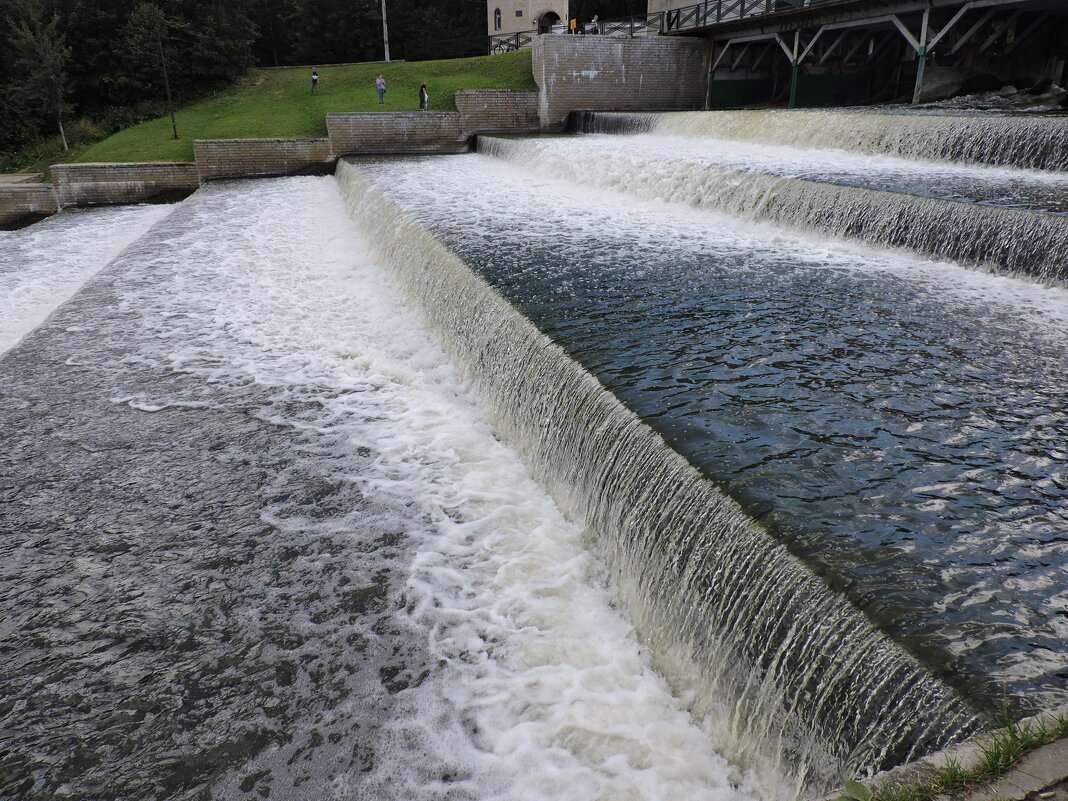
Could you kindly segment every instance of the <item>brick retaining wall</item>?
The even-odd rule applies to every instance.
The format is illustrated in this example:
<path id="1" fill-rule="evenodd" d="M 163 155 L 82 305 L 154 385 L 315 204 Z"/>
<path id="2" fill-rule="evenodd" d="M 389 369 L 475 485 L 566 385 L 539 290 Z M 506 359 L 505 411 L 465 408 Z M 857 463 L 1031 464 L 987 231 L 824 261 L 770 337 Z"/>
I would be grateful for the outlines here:
<path id="1" fill-rule="evenodd" d="M 308 174 L 331 171 L 333 160 L 329 140 L 324 138 L 250 138 L 246 139 L 224 139 L 194 140 L 194 151 L 196 166 L 201 183 L 214 179 L 241 177 L 257 177 Z"/>
<path id="2" fill-rule="evenodd" d="M 123 204 L 147 201 L 159 198 L 174 198 L 193 192 L 199 185 L 196 167 L 192 163 L 170 162 L 153 163 L 94 163 L 53 165 L 51 169 L 60 207 L 72 206 Z"/>
<path id="3" fill-rule="evenodd" d="M 28 183 L 13 183 L 0 188 L 0 228 L 9 228 L 17 226 L 23 219 L 42 217 L 57 213 L 59 206 L 56 193 L 52 185 Z"/>
<path id="4" fill-rule="evenodd" d="M 331 113 L 327 115 L 327 127 L 334 156 L 369 154 L 433 154 L 466 152 L 469 148 L 468 138 L 461 127 L 461 117 L 459 113 L 443 112 L 373 113 Z"/>
<path id="5" fill-rule="evenodd" d="M 514 132 L 519 133 L 537 132 L 540 128 L 538 92 L 518 90 L 462 90 L 455 93 L 455 102 L 461 118 L 461 128 L 465 134 Z"/>
<path id="6" fill-rule="evenodd" d="M 533 42 L 532 65 L 535 80 L 540 90 L 540 116 L 543 127 L 561 129 L 571 110 L 659 110 L 704 108 L 712 45 L 704 40 L 675 37 L 660 37 L 621 39 L 599 36 L 539 36 Z"/>
<path id="7" fill-rule="evenodd" d="M 619 39 L 595 36 L 540 36 L 533 42 L 533 74 L 540 91 L 502 90 L 476 90 L 456 92 L 457 112 L 333 113 L 327 115 L 328 138 L 273 138 L 194 141 L 195 163 L 53 165 L 55 190 L 45 185 L 5 185 L 0 192 L 0 224 L 8 224 L 20 217 L 49 214 L 64 206 L 141 202 L 169 194 L 190 193 L 209 179 L 274 176 L 330 171 L 337 157 L 349 154 L 441 154 L 467 152 L 472 136 L 479 133 L 532 133 L 541 130 L 560 130 L 572 110 L 652 110 L 704 108 L 711 45 L 701 40 L 678 38 Z"/>

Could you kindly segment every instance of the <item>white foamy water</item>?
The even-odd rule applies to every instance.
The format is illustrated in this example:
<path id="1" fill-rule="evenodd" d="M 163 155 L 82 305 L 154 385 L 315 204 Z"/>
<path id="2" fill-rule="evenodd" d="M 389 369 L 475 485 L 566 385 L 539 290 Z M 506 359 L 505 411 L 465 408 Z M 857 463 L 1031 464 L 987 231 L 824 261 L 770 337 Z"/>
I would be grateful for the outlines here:
<path id="1" fill-rule="evenodd" d="M 1002 164 L 1050 170 L 1064 170 L 1068 154 L 1064 149 L 1065 119 L 1058 117 L 1009 116 L 936 110 L 927 113 L 886 108 L 865 110 L 826 109 L 747 111 L 683 112 L 637 116 L 646 125 L 652 125 L 657 132 L 692 137 L 713 137 L 771 144 L 784 144 L 806 148 L 833 148 L 871 154 L 893 154 L 907 157 L 984 164 Z"/>
<path id="2" fill-rule="evenodd" d="M 578 159 L 596 171 L 597 158 L 627 158 L 628 154 L 641 156 L 644 165 L 648 158 L 675 160 L 698 164 L 714 164 L 728 169 L 769 172 L 786 177 L 829 179 L 840 176 L 913 178 L 918 181 L 966 181 L 993 185 L 1011 183 L 1021 190 L 1032 184 L 1036 190 L 1053 189 L 1068 191 L 1068 175 L 1053 171 L 967 164 L 898 157 L 884 154 L 861 154 L 833 148 L 800 147 L 783 144 L 769 144 L 710 137 L 703 139 L 665 133 L 631 135 L 624 138 L 606 134 L 591 134 L 576 139 L 538 140 L 543 146 L 558 149 L 565 146 L 574 155 L 575 149 L 592 151 L 588 157 L 580 155 Z"/>
<path id="3" fill-rule="evenodd" d="M 702 185 L 685 161 L 651 158 L 640 151 L 631 154 L 629 144 L 638 137 L 588 136 L 584 137 L 499 140 L 491 155 L 479 153 L 442 160 L 426 159 L 414 175 L 405 162 L 375 168 L 387 176 L 382 187 L 422 213 L 439 205 L 450 208 L 446 230 L 474 241 L 485 241 L 485 232 L 500 226 L 513 233 L 563 245 L 587 246 L 618 226 L 628 228 L 634 246 L 724 255 L 747 253 L 778 264 L 780 269 L 840 270 L 860 274 L 892 274 L 919 287 L 953 314 L 962 309 L 983 309 L 1001 319 L 1042 332 L 1061 340 L 1068 337 L 1068 288 L 1043 285 L 1024 278 L 996 274 L 946 261 L 934 260 L 900 249 L 882 248 L 814 231 L 786 228 L 760 221 L 740 218 L 704 205 L 704 194 L 715 189 Z M 576 173 L 586 139 L 612 155 L 612 169 L 598 170 L 595 164 Z M 421 191 L 427 177 L 443 185 L 465 187 L 462 208 L 443 192 L 433 196 Z M 589 257 L 609 265 L 619 253 L 601 248 Z M 1009 169 L 961 167 L 962 171 L 1023 172 Z M 630 272 L 637 277 L 651 269 L 646 265 L 631 265 Z M 507 251 L 497 252 L 496 259 L 516 261 Z"/>
<path id="4" fill-rule="evenodd" d="M 945 342 L 950 352 L 956 331 L 968 330 L 970 339 L 987 350 L 962 359 L 959 372 L 951 359 L 934 351 L 921 396 L 937 398 L 959 390 L 962 408 L 976 402 L 974 418 L 995 432 L 1001 405 L 1012 412 L 1023 405 L 1011 394 L 1019 384 L 1039 390 L 1061 383 L 1068 334 L 1068 292 L 888 250 L 747 221 L 693 207 L 690 198 L 662 195 L 653 168 L 576 174 L 574 158 L 554 158 L 541 141 L 517 141 L 494 160 L 478 155 L 357 166 L 387 195 L 463 257 L 521 308 L 529 308 L 542 325 L 587 358 L 585 363 L 644 413 L 678 419 L 680 428 L 691 420 L 715 420 L 716 413 L 699 408 L 716 389 L 692 394 L 698 400 L 686 408 L 683 384 L 700 384 L 685 370 L 721 345 L 718 316 L 722 306 L 753 307 L 748 317 L 759 319 L 780 302 L 800 319 L 810 307 L 817 317 L 824 301 L 797 291 L 807 282 L 826 287 L 826 298 L 858 309 L 856 329 L 885 331 L 884 342 L 867 346 L 876 361 L 911 338 L 910 329 L 929 331 L 908 356 Z M 1036 459 L 1007 439 L 1005 462 L 1031 470 L 1020 474 L 990 462 L 988 485 L 1005 510 L 1022 509 L 1018 488 L 1063 487 L 1061 464 Z M 941 567 L 944 582 L 958 582 L 968 572 L 968 590 L 946 594 L 948 607 L 1002 588 L 1001 565 L 1013 566 L 1013 558 L 1000 553 L 997 567 L 984 562 L 991 548 L 964 534 L 961 549 L 981 555 L 965 568 L 956 554 Z M 1055 640 L 1063 631 L 1062 619 L 1051 612 L 1064 604 L 1057 582 L 1064 572 L 1056 557 L 1036 565 L 1022 548 L 1013 556 L 1028 566 L 1030 587 L 1046 594 L 1032 625 Z M 905 496 L 936 490 L 938 497 L 918 515 L 942 520 L 918 522 L 917 531 L 943 524 L 942 508 L 971 515 L 959 500 L 978 485 L 967 454 L 954 480 L 934 487 L 902 477 Z M 991 524 L 982 530 L 988 540 L 1002 540 L 1006 552 L 1019 547 L 1007 532 L 1043 538 L 1049 519 L 1040 514 L 1032 521 Z M 1005 656 L 1006 677 L 1049 675 L 1052 659 L 1022 650 Z M 961 434 L 932 415 L 900 435 L 918 442 L 942 428 L 943 444 L 963 449 Z M 790 401 L 791 381 L 769 370 L 766 397 Z M 1051 413 L 1021 427 L 1029 439 L 1039 438 L 1042 425 L 1064 425 L 1055 402 Z M 761 271 L 776 278 L 808 272 L 780 301 Z M 830 395 L 813 400 L 812 414 L 827 414 L 837 400 Z M 861 455 L 862 449 L 846 448 L 825 460 L 833 465 Z M 805 322 L 827 346 L 839 334 Z M 802 379 L 822 381 L 831 371 L 822 363 Z M 785 342 L 794 322 L 770 333 L 769 340 Z M 841 512 L 845 503 L 830 506 L 847 529 L 856 518 Z M 868 469 L 878 474 L 886 457 L 874 451 Z M 628 339 L 627 329 L 646 332 L 651 345 Z M 791 421 L 768 421 L 767 430 L 790 430 Z M 883 320 L 865 319 L 867 308 L 886 309 Z M 1002 387 L 989 402 L 975 401 L 980 392 Z M 871 430 L 864 411 L 859 413 L 857 431 Z M 923 560 L 925 572 L 938 569 L 938 556 Z M 967 637 L 962 650 L 974 650 L 982 638 Z M 847 482 L 860 474 L 860 467 L 841 471 Z M 658 408 L 655 394 L 667 383 L 666 399 Z M 747 334 L 738 334 L 730 349 L 745 345 Z M 671 370 L 679 370 L 685 378 L 671 385 Z M 902 552 L 915 548 L 913 538 L 901 541 Z M 976 433 L 966 414 L 961 431 Z M 874 403 L 896 395 L 892 385 Z M 867 354 L 857 352 L 848 361 L 862 362 Z M 749 361 L 755 373 L 765 369 L 761 362 Z M 650 376 L 636 391 L 644 368 Z M 991 377 L 972 382 L 986 368 Z M 889 507 L 901 499 L 883 495 Z M 782 359 L 777 347 L 767 361 Z M 803 408 L 793 420 L 808 421 Z M 745 329 L 740 314 L 732 327 Z M 920 455 L 921 466 L 937 462 Z M 840 432 L 854 425 L 842 419 Z M 704 275 L 722 276 L 702 284 Z M 931 624 L 948 631 L 942 619 Z"/>
<path id="5" fill-rule="evenodd" d="M 711 750 L 709 733 L 694 723 L 654 669 L 583 546 L 581 525 L 565 519 L 510 449 L 501 444 L 436 344 L 398 297 L 349 221 L 332 178 L 299 178 L 210 187 L 192 198 L 195 219 L 144 258 L 167 265 L 173 279 L 159 285 L 137 282 L 124 292 L 124 302 L 156 336 L 137 357 L 210 382 L 255 383 L 297 406 L 316 387 L 316 408 L 271 422 L 366 441 L 380 454 L 372 471 L 354 477 L 370 492 L 413 506 L 428 523 L 408 578 L 406 615 L 415 628 L 426 631 L 437 666 L 420 684 L 398 693 L 388 741 L 378 743 L 371 772 L 337 774 L 334 764 L 313 765 L 310 779 L 287 789 L 276 780 L 271 798 L 301 798 L 566 800 L 739 799 L 756 797 L 745 777 Z M 242 777 L 261 768 L 284 774 L 290 753 L 280 746 L 215 784 L 221 797 L 239 797 Z M 145 409 L 165 408 L 174 397 L 115 398 Z M 423 769 L 430 763 L 452 765 L 447 778 Z M 762 795 L 780 797 L 788 791 L 766 784 Z M 345 474 L 344 458 L 333 469 Z"/>
<path id="6" fill-rule="evenodd" d="M 140 205 L 66 211 L 23 229 L 0 233 L 0 356 L 15 345 L 120 253 L 129 244 L 169 213 L 173 207 L 165 205 Z"/>

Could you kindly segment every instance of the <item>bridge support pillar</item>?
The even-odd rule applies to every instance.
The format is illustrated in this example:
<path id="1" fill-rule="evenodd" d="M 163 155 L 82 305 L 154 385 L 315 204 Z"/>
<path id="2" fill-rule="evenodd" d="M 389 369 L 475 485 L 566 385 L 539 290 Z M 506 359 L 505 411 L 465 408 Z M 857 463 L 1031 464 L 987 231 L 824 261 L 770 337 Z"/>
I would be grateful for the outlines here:
<path id="1" fill-rule="evenodd" d="M 796 102 L 797 86 L 799 70 L 799 57 L 800 31 L 795 31 L 793 50 L 791 61 L 792 68 L 790 90 L 788 108 L 796 108 Z"/>
<path id="2" fill-rule="evenodd" d="M 919 104 L 922 91 L 922 87 L 926 64 L 926 57 L 927 55 L 925 47 L 921 47 L 917 54 L 917 72 L 911 104 Z"/>
<path id="3" fill-rule="evenodd" d="M 922 88 L 926 64 L 928 48 L 927 45 L 930 8 L 926 8 L 923 12 L 920 35 L 918 45 L 916 48 L 917 56 L 917 70 L 912 101 L 912 105 L 919 104 L 922 92 Z"/>

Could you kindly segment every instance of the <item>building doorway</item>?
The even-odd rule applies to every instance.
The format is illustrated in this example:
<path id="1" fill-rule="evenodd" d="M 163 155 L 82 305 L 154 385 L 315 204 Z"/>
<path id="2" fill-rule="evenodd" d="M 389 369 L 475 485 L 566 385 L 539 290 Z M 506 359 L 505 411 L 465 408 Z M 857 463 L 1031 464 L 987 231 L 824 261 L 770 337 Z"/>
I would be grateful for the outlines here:
<path id="1" fill-rule="evenodd" d="M 561 18 L 555 11 L 547 11 L 538 17 L 538 33 L 541 34 L 549 33 L 553 31 L 554 26 L 561 26 Z"/>

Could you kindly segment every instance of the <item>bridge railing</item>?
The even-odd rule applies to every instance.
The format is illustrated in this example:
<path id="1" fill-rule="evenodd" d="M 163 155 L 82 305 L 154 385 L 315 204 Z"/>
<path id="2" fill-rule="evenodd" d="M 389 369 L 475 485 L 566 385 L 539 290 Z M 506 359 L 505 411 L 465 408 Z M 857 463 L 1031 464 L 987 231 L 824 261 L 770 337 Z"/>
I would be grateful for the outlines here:
<path id="1" fill-rule="evenodd" d="M 601 25 L 601 34 L 616 37 L 642 37 L 659 35 L 662 31 L 662 12 L 653 13 L 618 19 L 604 21 Z"/>
<path id="2" fill-rule="evenodd" d="M 763 15 L 821 4 L 829 0 L 705 0 L 705 2 L 670 10 L 632 17 L 609 20 L 602 23 L 602 34 L 615 37 L 642 36 L 673 33 L 707 27 L 722 22 Z"/>
<path id="3" fill-rule="evenodd" d="M 533 33 L 520 32 L 509 34 L 498 34 L 490 36 L 488 40 L 488 49 L 490 54 L 497 54 L 519 49 L 530 46 L 535 34 Z"/>

